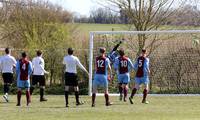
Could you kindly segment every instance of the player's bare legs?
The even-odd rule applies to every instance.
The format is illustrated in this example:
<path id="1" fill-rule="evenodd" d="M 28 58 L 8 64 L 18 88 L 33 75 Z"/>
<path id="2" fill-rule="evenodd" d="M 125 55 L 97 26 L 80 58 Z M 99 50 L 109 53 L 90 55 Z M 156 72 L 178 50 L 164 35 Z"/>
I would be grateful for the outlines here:
<path id="1" fill-rule="evenodd" d="M 143 94 L 143 98 L 142 103 L 148 104 L 149 103 L 146 99 L 148 92 L 148 88 L 149 90 L 148 85 L 149 84 L 145 84 L 144 87 Z"/>
<path id="2" fill-rule="evenodd" d="M 138 84 L 136 84 L 132 91 L 131 96 L 129 98 L 130 103 L 133 104 L 133 97 L 136 93 L 138 89 L 139 91 L 140 85 Z"/>

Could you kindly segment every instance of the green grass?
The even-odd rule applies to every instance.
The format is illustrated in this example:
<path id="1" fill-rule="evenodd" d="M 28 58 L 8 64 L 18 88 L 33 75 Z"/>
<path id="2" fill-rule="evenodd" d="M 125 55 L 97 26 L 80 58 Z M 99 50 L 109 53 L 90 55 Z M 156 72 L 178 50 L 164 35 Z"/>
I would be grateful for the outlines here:
<path id="1" fill-rule="evenodd" d="M 76 23 L 73 25 L 77 25 L 79 30 L 84 33 L 87 34 L 89 34 L 90 31 L 113 31 L 111 30 L 118 31 L 127 30 L 127 25 L 119 24 L 85 24 L 81 23 L 81 24 Z"/>
<path id="2" fill-rule="evenodd" d="M 81 23 L 76 23 L 72 25 L 78 26 L 78 29 L 82 32 L 88 34 L 90 30 L 91 31 L 113 31 L 111 30 L 118 31 L 127 31 L 130 26 L 131 25 L 121 24 L 97 24 Z M 194 29 L 199 29 L 199 27 L 189 26 L 175 26 L 167 25 L 163 25 L 158 29 L 163 30 L 175 30 L 179 29 L 183 30 Z"/>
<path id="3" fill-rule="evenodd" d="M 47 96 L 49 100 L 48 102 L 44 102 L 42 103 L 38 101 L 39 96 L 33 96 L 32 103 L 30 107 L 25 107 L 25 96 L 22 96 L 23 101 L 22 102 L 22 107 L 16 107 L 16 96 L 11 96 L 11 103 L 4 103 L 1 98 L 0 107 L 0 119 L 3 120 L 199 120 L 200 118 L 200 103 L 199 105 L 200 96 L 194 97 L 149 97 L 150 104 L 146 105 L 141 103 L 141 97 L 135 97 L 135 104 L 133 105 L 129 104 L 129 102 L 126 103 L 118 101 L 118 97 L 110 97 L 114 104 L 113 106 L 107 107 L 104 104 L 104 97 L 97 97 L 96 106 L 95 108 L 91 108 L 90 97 L 86 96 L 81 96 L 81 100 L 85 102 L 85 105 L 76 107 L 74 101 L 74 97 L 70 95 L 70 108 L 65 109 L 64 104 L 64 96 Z"/>

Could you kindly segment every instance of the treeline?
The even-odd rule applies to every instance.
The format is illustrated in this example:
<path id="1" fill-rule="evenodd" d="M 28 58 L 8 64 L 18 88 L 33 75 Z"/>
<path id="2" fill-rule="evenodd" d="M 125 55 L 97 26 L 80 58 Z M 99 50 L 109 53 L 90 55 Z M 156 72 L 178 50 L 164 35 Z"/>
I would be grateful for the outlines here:
<path id="1" fill-rule="evenodd" d="M 107 24 L 128 24 L 129 22 L 129 16 L 126 15 L 124 10 L 122 9 L 119 11 L 114 11 L 110 9 L 106 8 L 96 8 L 98 9 L 91 10 L 90 15 L 89 17 L 83 16 L 74 16 L 74 21 L 78 23 L 90 23 Z M 200 24 L 200 10 L 195 6 L 189 5 L 187 4 L 182 7 L 176 8 L 176 10 L 173 10 L 173 11 L 169 17 L 161 24 L 165 25 L 171 25 L 190 26 L 199 26 Z M 157 16 L 156 14 L 156 18 L 159 19 L 162 14 L 158 14 Z M 160 13 L 162 13 L 161 11 Z"/>
<path id="2" fill-rule="evenodd" d="M 65 50 L 69 47 L 80 48 L 83 46 L 87 47 L 87 45 L 82 45 L 84 41 L 77 38 L 78 37 L 77 32 L 77 27 L 71 24 L 72 22 L 72 13 L 65 10 L 60 6 L 54 5 L 47 1 L 40 0 L 34 1 L 36 0 L 7 0 L 2 2 L 3 3 L 0 7 L 0 43 L 4 44 L 0 47 L 9 47 L 14 49 L 12 53 L 17 59 L 20 57 L 20 52 L 25 51 L 27 52 L 30 60 L 36 55 L 35 51 L 39 49 L 44 52 L 44 57 L 46 64 L 45 63 L 46 69 L 51 73 L 48 77 L 49 85 L 58 84 L 63 84 L 63 68 L 62 61 L 64 56 L 68 52 Z M 84 59 L 85 51 L 77 52 L 76 50 L 76 54 L 82 54 Z M 86 64 L 87 60 L 82 63 Z M 81 74 L 81 78 L 85 78 Z M 3 55 L 3 50 L 0 54 Z"/>

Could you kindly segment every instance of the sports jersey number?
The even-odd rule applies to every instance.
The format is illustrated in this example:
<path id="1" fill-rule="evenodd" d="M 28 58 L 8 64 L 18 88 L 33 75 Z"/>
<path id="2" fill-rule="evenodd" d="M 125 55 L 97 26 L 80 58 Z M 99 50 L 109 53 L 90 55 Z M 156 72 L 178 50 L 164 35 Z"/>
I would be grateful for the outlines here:
<path id="1" fill-rule="evenodd" d="M 97 63 L 97 67 L 104 67 L 103 64 L 104 64 L 104 60 L 98 60 Z"/>
<path id="2" fill-rule="evenodd" d="M 127 61 L 121 61 L 121 67 L 127 67 Z"/>
<path id="3" fill-rule="evenodd" d="M 23 70 L 26 70 L 26 64 L 23 64 L 22 67 Z"/>
<path id="4" fill-rule="evenodd" d="M 139 65 L 137 66 L 142 67 L 143 60 L 139 60 Z"/>

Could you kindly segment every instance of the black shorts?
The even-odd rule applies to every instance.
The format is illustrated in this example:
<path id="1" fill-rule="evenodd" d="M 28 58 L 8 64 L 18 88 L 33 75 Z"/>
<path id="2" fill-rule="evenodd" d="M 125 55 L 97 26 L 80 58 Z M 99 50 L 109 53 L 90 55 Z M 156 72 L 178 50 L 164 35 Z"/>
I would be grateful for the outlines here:
<path id="1" fill-rule="evenodd" d="M 66 71 L 65 76 L 65 86 L 78 86 L 77 74 L 73 73 L 67 73 Z"/>
<path id="2" fill-rule="evenodd" d="M 43 75 L 33 75 L 32 78 L 32 85 L 37 85 L 39 82 L 39 86 L 45 86 L 46 84 L 45 80 L 45 76 Z"/>
<path id="3" fill-rule="evenodd" d="M 12 84 L 13 80 L 14 80 L 13 75 L 13 73 L 3 73 L 2 75 L 4 83 L 5 85 L 5 83 Z"/>

